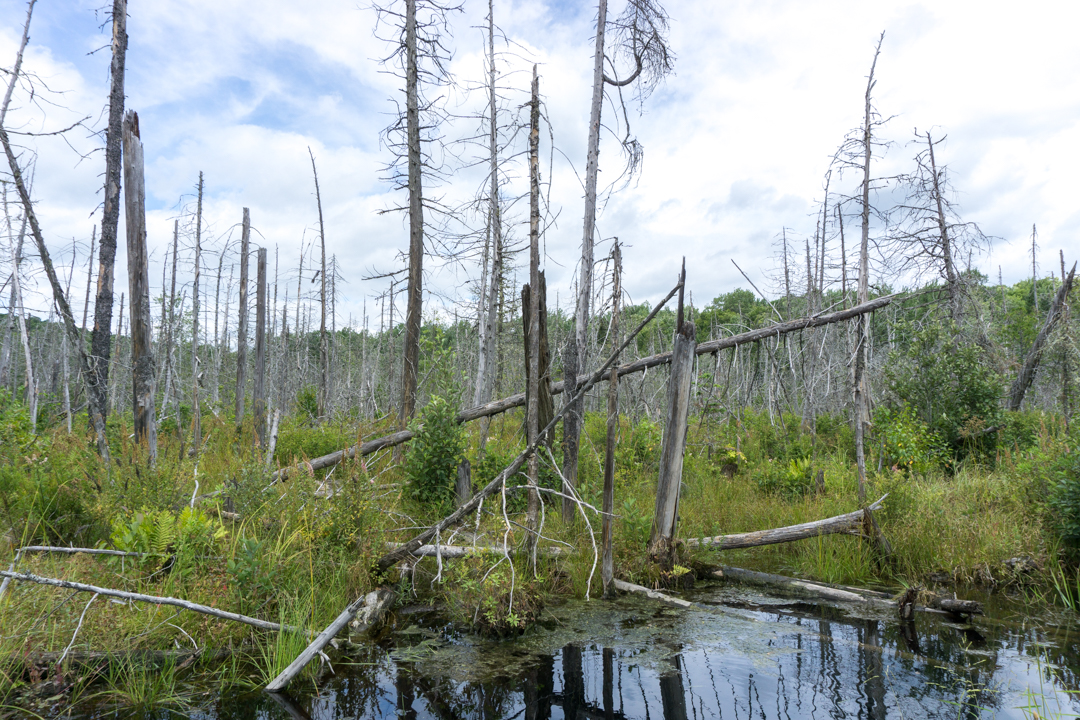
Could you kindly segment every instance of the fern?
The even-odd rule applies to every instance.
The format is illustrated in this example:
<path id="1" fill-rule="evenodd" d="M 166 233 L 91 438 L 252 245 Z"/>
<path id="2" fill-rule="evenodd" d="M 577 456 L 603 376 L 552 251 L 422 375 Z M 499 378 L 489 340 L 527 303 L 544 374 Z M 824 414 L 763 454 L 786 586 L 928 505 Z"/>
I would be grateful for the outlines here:
<path id="1" fill-rule="evenodd" d="M 150 553 L 157 555 L 163 555 L 170 552 L 170 546 L 174 546 L 177 538 L 177 525 L 176 518 L 170 513 L 166 511 L 160 511 L 155 514 Z"/>

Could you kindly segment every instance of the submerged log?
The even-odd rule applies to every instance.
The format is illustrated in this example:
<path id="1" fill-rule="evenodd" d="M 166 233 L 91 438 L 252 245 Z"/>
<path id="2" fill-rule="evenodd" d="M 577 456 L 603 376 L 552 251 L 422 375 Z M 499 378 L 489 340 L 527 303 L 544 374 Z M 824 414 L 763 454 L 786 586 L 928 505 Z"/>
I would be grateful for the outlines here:
<path id="1" fill-rule="evenodd" d="M 846 534 L 873 537 L 865 528 L 865 513 L 863 508 L 852 512 L 826 519 L 795 525 L 759 531 L 702 538 L 692 538 L 681 541 L 688 547 L 703 547 L 715 550 L 724 550 L 737 549 L 789 542 L 830 534 Z M 877 510 L 888 495 L 886 494 L 869 506 L 866 510 Z"/>
<path id="2" fill-rule="evenodd" d="M 339 632 L 359 613 L 363 624 L 362 630 L 366 631 L 377 625 L 396 597 L 395 593 L 387 587 L 381 587 L 358 598 L 341 612 L 330 625 L 326 628 L 291 662 L 289 666 L 270 682 L 265 689 L 272 693 L 281 692 L 288 684 L 330 641 Z"/>
<path id="3" fill-rule="evenodd" d="M 674 606 L 684 608 L 688 608 L 693 607 L 694 603 L 678 598 L 638 585 L 617 579 L 613 579 L 613 585 L 616 591 L 640 594 L 663 603 Z"/>

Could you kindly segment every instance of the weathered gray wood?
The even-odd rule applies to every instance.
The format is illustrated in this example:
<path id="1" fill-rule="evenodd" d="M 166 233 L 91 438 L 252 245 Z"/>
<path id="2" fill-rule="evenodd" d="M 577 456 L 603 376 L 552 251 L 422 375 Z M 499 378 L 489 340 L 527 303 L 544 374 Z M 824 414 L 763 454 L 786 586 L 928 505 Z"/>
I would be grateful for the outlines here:
<path id="1" fill-rule="evenodd" d="M 530 185 L 530 286 L 533 291 L 528 293 L 529 319 L 525 336 L 527 340 L 527 390 L 528 404 L 526 410 L 527 444 L 535 446 L 538 442 L 540 426 L 540 392 L 542 368 L 540 354 L 540 320 L 539 231 L 539 89 L 537 67 L 534 63 L 531 90 L 529 148 Z M 540 518 L 540 498 L 537 490 L 539 479 L 539 456 L 534 452 L 528 457 L 527 526 L 526 547 L 534 566 Z"/>
<path id="2" fill-rule="evenodd" d="M 421 325 L 424 237 L 422 175 L 422 153 L 421 144 L 417 34 L 417 0 L 406 0 L 404 24 L 406 100 L 406 120 L 409 209 L 409 254 L 407 300 L 401 391 L 401 402 L 399 410 L 399 425 L 403 430 L 415 411 Z"/>
<path id="3" fill-rule="evenodd" d="M 1016 379 L 1010 389 L 1006 406 L 1009 411 L 1016 411 L 1020 409 L 1027 390 L 1033 382 L 1046 342 L 1061 316 L 1065 301 L 1073 285 L 1076 268 L 1075 262 L 1073 267 L 1057 292 L 1053 300 L 1045 321 L 1025 359 Z"/>
<path id="4" fill-rule="evenodd" d="M 278 437 L 280 424 L 281 412 L 281 408 L 275 408 L 271 421 L 270 433 L 266 450 L 266 468 L 271 467 Z"/>
<path id="5" fill-rule="evenodd" d="M 386 611 L 395 599 L 395 593 L 387 587 L 380 587 L 374 591 L 358 598 L 341 612 L 330 625 L 319 634 L 304 651 L 294 659 L 291 664 L 267 685 L 265 689 L 269 692 L 281 692 L 288 684 L 330 641 L 339 632 L 363 609 L 372 622 Z"/>
<path id="6" fill-rule="evenodd" d="M 125 212 L 128 256 L 129 306 L 132 352 L 133 406 L 133 424 L 137 441 L 146 443 L 149 463 L 155 465 L 157 457 L 157 434 L 155 416 L 156 370 L 152 348 L 151 319 L 145 213 L 145 189 L 143 151 L 137 113 L 128 109 L 123 121 L 123 160 L 125 191 Z"/>
<path id="7" fill-rule="evenodd" d="M 667 421 L 664 429 L 654 517 L 648 548 L 648 553 L 665 567 L 671 564 L 675 537 L 685 446 L 688 427 L 688 417 L 696 340 L 694 323 L 682 320 L 682 307 L 680 302 L 678 328 L 675 336 L 667 398 Z"/>
<path id="8" fill-rule="evenodd" d="M 728 550 L 791 542 L 831 534 L 865 535 L 871 537 L 866 531 L 864 510 L 860 509 L 855 511 L 830 518 L 789 526 L 758 531 L 709 537 L 685 539 L 681 542 L 690 547 L 703 547 L 716 550 Z M 867 510 L 876 510 L 880 508 L 887 494 L 869 506 Z"/>
<path id="9" fill-rule="evenodd" d="M 240 258 L 239 310 L 237 336 L 237 357 L 235 403 L 235 421 L 238 427 L 242 424 L 245 413 L 248 339 L 248 264 L 250 233 L 250 211 L 245 207 L 243 213 Z"/>
<path id="10" fill-rule="evenodd" d="M 707 354 L 795 331 L 844 321 L 886 306 L 903 295 L 899 293 L 881 297 L 848 309 L 827 314 L 803 318 L 748 332 L 699 344 L 694 352 L 698 355 Z M 415 436 L 412 430 L 402 430 L 303 463 L 303 467 L 309 471 L 325 468 L 349 459 L 370 454 L 411 440 Z M 499 414 L 523 406 L 525 402 L 525 393 L 518 393 L 510 396 L 459 412 L 456 417 L 457 423 L 464 423 Z M 665 352 L 637 360 L 617 367 L 619 377 L 642 371 L 671 362 L 672 352 Z M 564 380 L 550 384 L 552 395 L 564 394 Z M 276 480 L 289 476 L 290 469 L 284 468 L 272 477 Z M 578 385 L 585 382 L 589 375 L 577 375 Z M 564 503 L 569 503 L 573 512 L 577 510 L 573 502 L 564 498 Z M 568 355 L 576 345 L 568 343 L 567 350 Z M 565 421 L 571 416 L 568 412 L 561 415 Z M 570 478 L 564 464 L 563 477 Z M 575 435 L 564 431 L 564 439 Z M 564 358 L 564 368 L 568 364 Z M 633 335 L 640 331 L 640 326 Z"/>
<path id="11" fill-rule="evenodd" d="M 0 571 L 0 576 L 19 581 L 47 585 L 84 592 L 90 592 L 112 597 L 161 605 L 168 605 L 224 619 L 242 623 L 266 630 L 277 631 L 283 629 L 282 625 L 214 608 L 172 597 L 154 596 L 117 590 L 81 583 L 9 571 Z M 285 629 L 297 630 L 285 625 Z"/>
<path id="12" fill-rule="evenodd" d="M 614 367 L 610 373 L 608 395 L 606 437 L 602 499 L 601 570 L 604 597 L 610 598 L 614 595 L 613 540 L 614 486 L 616 441 L 618 433 L 618 371 Z M 618 343 L 621 293 L 621 252 L 617 240 L 613 243 L 612 254 L 613 279 L 611 323 L 609 334 L 614 344 Z"/>
<path id="13" fill-rule="evenodd" d="M 688 608 L 693 607 L 693 603 L 645 587 L 617 579 L 613 579 L 612 584 L 615 590 L 622 592 L 641 594 L 652 599 L 674 606 L 682 608 Z"/>
<path id="14" fill-rule="evenodd" d="M 463 459 L 459 465 L 456 478 L 455 493 L 458 505 L 465 503 L 472 497 L 472 490 L 471 467 L 468 459 Z"/>
<path id="15" fill-rule="evenodd" d="M 192 427 L 191 454 L 198 457 L 201 440 L 200 375 L 200 363 L 198 354 L 199 344 L 200 291 L 201 231 L 204 182 L 202 170 L 199 175 L 195 231 L 195 245 L 194 276 L 192 294 L 192 316 L 193 320 L 192 339 Z"/>
<path id="16" fill-rule="evenodd" d="M 895 601 L 875 593 L 866 593 L 853 589 L 843 589 L 783 576 L 724 566 L 713 576 L 718 579 L 734 580 L 747 584 L 781 589 L 796 595 L 818 599 L 866 605 L 892 609 L 898 605 Z"/>
<path id="17" fill-rule="evenodd" d="M 327 332 L 327 269 L 324 220 L 321 202 L 321 195 L 314 155 L 309 145 L 309 154 L 312 164 L 319 223 L 321 255 L 320 286 L 320 324 L 319 347 L 320 362 L 319 387 L 317 400 L 318 406 L 318 413 L 320 421 L 328 418 L 329 414 L 330 386 L 330 373 L 329 342 Z"/>
<path id="18" fill-rule="evenodd" d="M 257 447 L 264 450 L 267 446 L 265 377 L 266 373 L 266 309 L 267 281 L 266 274 L 267 248 L 259 248 L 257 256 L 257 286 L 255 348 L 255 365 L 253 389 L 253 410 Z"/>

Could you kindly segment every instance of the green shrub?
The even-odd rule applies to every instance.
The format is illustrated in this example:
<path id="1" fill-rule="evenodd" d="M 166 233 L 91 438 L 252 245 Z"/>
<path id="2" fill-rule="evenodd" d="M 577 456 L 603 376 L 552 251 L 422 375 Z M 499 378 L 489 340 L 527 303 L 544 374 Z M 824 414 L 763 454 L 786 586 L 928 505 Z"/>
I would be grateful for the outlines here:
<path id="1" fill-rule="evenodd" d="M 251 612 L 260 608 L 277 594 L 279 581 L 278 566 L 274 564 L 268 543 L 252 538 L 243 538 L 236 546 L 233 557 L 227 561 L 227 570 L 231 590 L 238 602 L 242 612 Z"/>
<path id="2" fill-rule="evenodd" d="M 880 406 L 875 413 L 874 427 L 877 435 L 882 440 L 885 464 L 895 468 L 925 476 L 932 469 L 946 462 L 948 458 L 948 450 L 940 436 L 914 415 L 910 407 L 906 403 L 898 410 Z"/>
<path id="3" fill-rule="evenodd" d="M 813 467 L 811 458 L 804 458 L 784 462 L 771 459 L 759 466 L 754 475 L 759 487 L 763 492 L 787 498 L 797 497 L 810 493 L 814 488 Z"/>
<path id="4" fill-rule="evenodd" d="M 193 561 L 199 556 L 214 553 L 219 543 L 227 534 L 220 522 L 206 515 L 202 510 L 186 507 L 178 515 L 166 510 L 140 512 L 129 518 L 113 518 L 111 538 L 114 548 L 128 552 L 148 553 L 146 564 L 160 564 L 163 556 L 174 556 L 172 571 L 182 576 L 197 566 Z"/>
<path id="5" fill-rule="evenodd" d="M 300 459 L 308 459 L 323 456 L 350 446 L 356 441 L 353 431 L 336 425 L 325 424 L 311 427 L 302 419 L 291 419 L 282 423 L 275 451 L 275 458 L 284 465 L 289 465 Z"/>
<path id="6" fill-rule="evenodd" d="M 409 482 L 408 487 L 411 498 L 423 505 L 443 509 L 450 507 L 453 502 L 457 469 L 464 456 L 465 442 L 464 428 L 456 422 L 456 409 L 445 399 L 436 395 L 409 426 L 417 434 L 410 442 L 404 465 L 404 470 Z"/>
<path id="7" fill-rule="evenodd" d="M 1054 467 L 1049 502 L 1055 516 L 1057 531 L 1064 542 L 1073 548 L 1080 547 L 1080 447 L 1075 447 L 1059 459 Z"/>

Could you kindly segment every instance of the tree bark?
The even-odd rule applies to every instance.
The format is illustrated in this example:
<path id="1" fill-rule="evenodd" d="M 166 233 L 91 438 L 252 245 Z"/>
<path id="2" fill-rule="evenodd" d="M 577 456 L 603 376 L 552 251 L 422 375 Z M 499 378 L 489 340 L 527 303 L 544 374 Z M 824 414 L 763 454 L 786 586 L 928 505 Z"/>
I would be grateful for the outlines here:
<path id="1" fill-rule="evenodd" d="M 536 445 L 538 441 L 540 404 L 541 363 L 540 356 L 540 313 L 539 240 L 539 84 L 537 67 L 534 63 L 531 92 L 529 147 L 530 185 L 530 286 L 536 291 L 529 293 L 523 291 L 523 310 L 525 297 L 529 295 L 529 319 L 526 336 L 528 342 L 527 367 L 527 445 Z M 539 529 L 540 499 L 537 489 L 539 478 L 539 458 L 537 453 L 532 453 L 528 461 L 528 473 L 527 522 L 529 530 L 526 546 L 534 566 L 536 561 L 535 554 Z"/>
<path id="2" fill-rule="evenodd" d="M 658 561 L 664 569 L 669 570 L 673 562 L 679 499 L 681 491 L 683 461 L 688 427 L 688 415 L 696 344 L 694 323 L 684 320 L 680 293 L 680 302 L 667 395 L 667 422 L 664 430 L 654 518 L 648 549 L 649 555 Z"/>
<path id="3" fill-rule="evenodd" d="M 242 425 L 245 412 L 247 360 L 248 340 L 248 292 L 250 225 L 250 211 L 246 206 L 243 210 L 243 219 L 241 240 L 240 263 L 239 312 L 238 320 L 236 385 L 235 398 L 235 421 L 238 427 Z"/>
<path id="4" fill-rule="evenodd" d="M 422 268 L 424 236 L 421 168 L 422 164 L 418 96 L 417 39 L 416 0 L 406 0 L 405 36 L 406 50 L 406 108 L 410 237 L 406 323 L 403 359 L 401 405 L 398 424 L 403 428 L 415 412 L 416 395 L 417 389 L 422 300 Z"/>
<path id="5" fill-rule="evenodd" d="M 320 421 L 327 419 L 329 414 L 330 368 L 329 348 L 327 333 L 327 282 L 325 234 L 320 190 L 314 157 L 309 145 L 308 149 L 312 164 L 319 220 L 321 254 L 320 289 L 320 308 L 321 312 L 319 345 L 320 359 L 320 375 L 318 399 L 318 412 Z"/>
<path id="6" fill-rule="evenodd" d="M 618 431 L 618 369 L 613 367 L 610 374 L 608 396 L 606 438 L 602 503 L 602 577 L 604 597 L 611 598 L 614 594 L 613 579 L 613 531 L 615 456 Z M 611 321 L 609 335 L 614 345 L 619 346 L 619 323 L 621 292 L 621 253 L 618 241 L 615 241 L 612 251 L 613 281 Z"/>
<path id="7" fill-rule="evenodd" d="M 106 134 L 106 160 L 104 202 L 99 258 L 98 284 L 95 305 L 94 326 L 91 338 L 91 357 L 94 380 L 87 388 L 90 415 L 100 417 L 100 424 L 104 426 L 108 411 L 107 404 L 108 374 L 111 355 L 111 330 L 114 296 L 114 272 L 119 214 L 119 201 L 121 182 L 122 140 L 122 124 L 124 109 L 125 60 L 127 45 L 126 22 L 127 0 L 113 0 L 112 15 L 112 59 L 110 69 L 111 80 L 108 123 Z"/>
<path id="8" fill-rule="evenodd" d="M 19 271 L 19 263 L 16 254 L 16 241 L 12 239 L 10 250 L 13 271 L 11 276 L 13 292 L 15 300 L 15 306 L 12 310 L 17 320 L 21 342 L 24 354 L 26 390 L 26 396 L 33 435 L 37 433 L 37 422 L 38 400 L 37 385 L 34 373 L 33 361 L 25 317 L 25 308 Z"/>
<path id="9" fill-rule="evenodd" d="M 255 349 L 255 370 L 253 392 L 253 410 L 257 447 L 263 450 L 267 447 L 265 376 L 266 372 L 266 305 L 267 283 L 266 272 L 267 252 L 266 248 L 259 248 L 257 252 L 257 283 Z"/>
<path id="10" fill-rule="evenodd" d="M 143 153 L 137 113 L 128 110 L 123 122 L 123 147 L 129 288 L 129 307 L 132 344 L 133 422 L 137 442 L 146 442 L 149 465 L 154 466 L 157 458 L 157 435 L 155 415 L 156 368 L 152 351 L 151 318 L 145 216 L 145 190 L 143 170 Z"/>
<path id="11" fill-rule="evenodd" d="M 193 324 L 192 335 L 192 431 L 192 438 L 191 451 L 193 455 L 198 456 L 201 439 L 200 376 L 198 349 L 199 349 L 200 275 L 201 247 L 201 230 L 203 195 L 204 183 L 202 170 L 199 175 L 195 235 L 195 250 L 194 277 L 192 295 Z"/>
<path id="12" fill-rule="evenodd" d="M 1031 348 L 1026 355 L 1020 370 L 1010 389 L 1006 404 L 1006 408 L 1011 411 L 1019 410 L 1027 391 L 1034 379 L 1047 341 L 1049 337 L 1062 315 L 1062 310 L 1073 284 L 1076 268 L 1075 262 L 1072 268 L 1054 297 L 1043 326 L 1040 330 Z"/>

